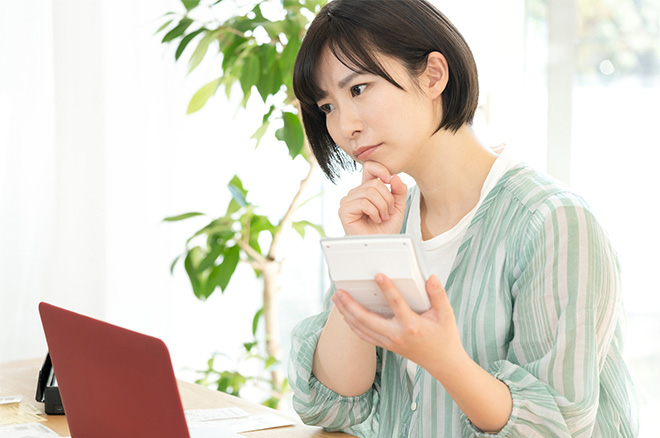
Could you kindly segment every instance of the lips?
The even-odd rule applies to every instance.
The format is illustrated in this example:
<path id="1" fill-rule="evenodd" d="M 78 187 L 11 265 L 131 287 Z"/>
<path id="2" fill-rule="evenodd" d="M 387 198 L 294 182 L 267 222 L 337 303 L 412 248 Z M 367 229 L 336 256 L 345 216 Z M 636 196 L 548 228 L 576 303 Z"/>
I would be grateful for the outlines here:
<path id="1" fill-rule="evenodd" d="M 361 147 L 354 151 L 355 156 L 357 160 L 362 161 L 368 157 L 375 150 L 383 144 L 381 142 L 381 144 L 366 146 Z"/>

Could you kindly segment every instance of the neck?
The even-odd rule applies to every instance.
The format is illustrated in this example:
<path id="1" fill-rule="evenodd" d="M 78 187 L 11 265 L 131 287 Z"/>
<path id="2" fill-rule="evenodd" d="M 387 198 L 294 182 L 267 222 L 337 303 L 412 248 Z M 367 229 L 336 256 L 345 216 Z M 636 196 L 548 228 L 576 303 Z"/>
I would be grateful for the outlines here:
<path id="1" fill-rule="evenodd" d="M 419 188 L 421 196 L 420 203 L 422 224 L 422 236 L 426 240 L 452 228 L 470 211 L 476 206 L 480 197 L 481 190 L 491 168 L 497 157 L 495 153 L 483 146 L 476 138 L 469 127 L 465 126 L 453 133 L 442 130 L 433 135 L 426 150 L 429 152 L 416 161 L 416 166 L 407 172 L 414 178 Z"/>

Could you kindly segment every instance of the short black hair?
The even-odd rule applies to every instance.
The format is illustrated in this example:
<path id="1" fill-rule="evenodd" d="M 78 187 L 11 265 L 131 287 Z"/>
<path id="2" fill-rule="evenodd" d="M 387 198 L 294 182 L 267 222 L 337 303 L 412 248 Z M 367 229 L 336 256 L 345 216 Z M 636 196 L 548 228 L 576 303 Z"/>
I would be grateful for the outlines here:
<path id="1" fill-rule="evenodd" d="M 314 155 L 325 174 L 331 181 L 335 182 L 340 170 L 354 168 L 355 162 L 339 148 L 328 133 L 324 113 L 318 109 L 317 103 L 322 97 L 322 91 L 317 82 L 317 68 L 324 49 L 328 48 L 343 63 L 349 68 L 381 76 L 397 87 L 402 88 L 381 65 L 377 58 L 379 54 L 390 56 L 400 61 L 412 76 L 420 75 L 426 67 L 428 54 L 437 51 L 444 55 L 449 66 L 448 84 L 442 94 L 443 117 L 437 130 L 447 129 L 455 132 L 465 124 L 471 124 L 478 104 L 478 76 L 474 57 L 464 38 L 452 23 L 438 10 L 425 0 L 334 0 L 324 6 L 312 22 L 303 41 L 294 66 L 293 82 L 294 92 L 299 101 L 305 131 Z"/>

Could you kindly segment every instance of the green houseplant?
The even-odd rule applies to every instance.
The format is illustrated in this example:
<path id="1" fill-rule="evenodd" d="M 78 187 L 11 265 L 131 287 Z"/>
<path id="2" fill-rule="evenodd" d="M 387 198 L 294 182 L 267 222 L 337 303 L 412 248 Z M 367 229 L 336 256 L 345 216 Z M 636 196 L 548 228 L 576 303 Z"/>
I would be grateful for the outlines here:
<path id="1" fill-rule="evenodd" d="M 250 139 L 258 145 L 264 136 L 273 135 L 273 127 L 279 127 L 274 133 L 277 139 L 285 143 L 291 160 L 300 156 L 308 162 L 307 173 L 300 178 L 298 189 L 291 197 L 285 214 L 275 219 L 258 214 L 258 208 L 248 200 L 247 192 L 238 176 L 233 176 L 227 185 L 232 197 L 223 216 L 212 219 L 188 239 L 183 253 L 172 262 L 171 270 L 182 259 L 194 293 L 202 301 L 219 289 L 224 292 L 239 262 L 249 263 L 263 283 L 263 307 L 256 313 L 252 322 L 253 340 L 244 343 L 244 357 L 259 359 L 270 377 L 264 379 L 271 391 L 264 404 L 276 407 L 288 385 L 277 365 L 281 359 L 280 337 L 277 302 L 281 266 L 280 245 L 286 231 L 292 228 L 304 237 L 306 229 L 312 228 L 323 235 L 321 227 L 305 220 L 294 221 L 294 214 L 305 201 L 305 192 L 317 167 L 306 142 L 292 86 L 293 66 L 308 22 L 327 0 L 290 0 L 245 2 L 234 0 L 218 0 L 207 4 L 197 0 L 182 0 L 182 12 L 169 12 L 164 15 L 165 21 L 156 33 L 163 33 L 162 43 L 176 45 L 175 60 L 182 61 L 184 53 L 188 53 L 188 72 L 197 68 L 205 57 L 222 56 L 222 70 L 217 77 L 204 85 L 192 96 L 187 110 L 189 114 L 200 110 L 217 91 L 223 89 L 229 96 L 235 84 L 239 85 L 243 96 L 239 106 L 245 107 L 251 95 L 256 91 L 265 104 L 266 111 L 261 116 L 261 125 Z M 238 370 L 216 370 L 212 356 L 200 382 L 236 395 L 251 377 L 242 375 Z M 218 7 L 231 8 L 230 18 L 204 20 L 196 18 L 196 14 L 211 15 Z M 189 212 L 164 219 L 169 222 L 183 220 L 204 214 L 197 212 Z M 257 335 L 257 326 L 262 319 L 265 327 L 265 349 Z M 266 249 L 260 246 L 260 235 L 267 233 L 269 244 Z"/>

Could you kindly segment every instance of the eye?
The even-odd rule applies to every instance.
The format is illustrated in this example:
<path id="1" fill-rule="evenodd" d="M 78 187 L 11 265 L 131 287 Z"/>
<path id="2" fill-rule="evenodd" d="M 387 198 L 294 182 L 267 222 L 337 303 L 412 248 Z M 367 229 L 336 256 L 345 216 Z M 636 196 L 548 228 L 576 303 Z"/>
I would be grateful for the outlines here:
<path id="1" fill-rule="evenodd" d="M 361 95 L 364 91 L 366 87 L 366 84 L 361 84 L 353 86 L 352 86 L 350 90 L 351 91 L 351 95 L 354 97 Z"/>
<path id="2" fill-rule="evenodd" d="M 333 108 L 332 104 L 327 103 L 325 104 L 319 105 L 319 110 L 324 113 L 327 114 L 329 114 L 333 109 Z"/>

